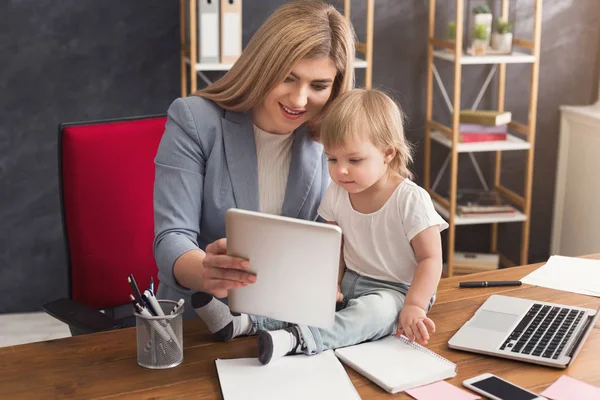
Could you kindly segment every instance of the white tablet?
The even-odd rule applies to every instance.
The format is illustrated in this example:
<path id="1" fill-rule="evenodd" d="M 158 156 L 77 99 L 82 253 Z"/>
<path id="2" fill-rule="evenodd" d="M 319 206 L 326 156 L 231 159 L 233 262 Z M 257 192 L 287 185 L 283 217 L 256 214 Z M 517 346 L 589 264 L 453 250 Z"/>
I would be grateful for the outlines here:
<path id="1" fill-rule="evenodd" d="M 342 233 L 340 228 L 334 225 L 230 208 L 226 214 L 227 255 L 244 258 L 250 260 L 250 271 L 257 275 L 256 282 L 245 287 L 229 291 L 228 304 L 232 311 L 267 317 L 293 323 L 325 328 L 333 327 L 336 302 L 336 294 Z"/>

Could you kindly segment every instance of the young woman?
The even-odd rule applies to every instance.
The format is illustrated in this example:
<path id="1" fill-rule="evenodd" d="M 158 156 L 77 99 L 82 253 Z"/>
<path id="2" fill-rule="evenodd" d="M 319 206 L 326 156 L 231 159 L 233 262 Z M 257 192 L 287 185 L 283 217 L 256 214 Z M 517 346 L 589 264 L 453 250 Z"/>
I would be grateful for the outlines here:
<path id="1" fill-rule="evenodd" d="M 322 144 L 317 143 L 321 118 L 329 103 L 354 86 L 354 33 L 350 23 L 332 6 L 320 1 L 295 1 L 280 7 L 258 30 L 236 63 L 223 78 L 192 96 L 175 100 L 169 108 L 166 128 L 155 160 L 156 172 L 154 195 L 155 240 L 154 251 L 159 270 L 158 298 L 178 300 L 185 297 L 189 316 L 190 294 L 197 291 L 206 293 L 203 299 L 209 302 L 213 296 L 224 298 L 230 289 L 253 283 L 256 277 L 245 272 L 249 262 L 226 255 L 225 211 L 233 207 L 311 220 L 316 220 L 318 206 L 329 181 Z"/>

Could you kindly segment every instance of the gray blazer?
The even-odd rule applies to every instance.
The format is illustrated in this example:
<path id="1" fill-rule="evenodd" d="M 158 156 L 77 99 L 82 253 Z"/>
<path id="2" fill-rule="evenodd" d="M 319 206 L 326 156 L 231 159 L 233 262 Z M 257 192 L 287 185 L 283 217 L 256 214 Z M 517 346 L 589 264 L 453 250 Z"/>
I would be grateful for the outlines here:
<path id="1" fill-rule="evenodd" d="M 155 160 L 154 211 L 155 232 L 154 253 L 159 270 L 160 284 L 157 297 L 164 299 L 178 300 L 184 297 L 188 306 L 192 291 L 177 284 L 173 274 L 173 264 L 179 256 L 192 249 L 203 249 L 215 240 L 225 237 L 225 213 L 230 207 L 259 211 L 256 149 L 250 112 L 243 113 L 226 111 L 211 101 L 195 96 L 177 99 L 170 105 L 165 131 L 160 143 Z M 281 215 L 309 220 L 316 220 L 319 203 L 329 182 L 327 164 L 322 145 L 312 140 L 308 135 L 305 127 L 301 126 L 294 132 L 290 170 Z"/>

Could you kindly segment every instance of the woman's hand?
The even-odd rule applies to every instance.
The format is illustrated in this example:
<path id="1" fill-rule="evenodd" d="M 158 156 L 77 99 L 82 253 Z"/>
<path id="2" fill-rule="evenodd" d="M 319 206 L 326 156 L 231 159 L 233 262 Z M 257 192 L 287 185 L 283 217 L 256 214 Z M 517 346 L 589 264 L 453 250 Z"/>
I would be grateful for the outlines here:
<path id="1" fill-rule="evenodd" d="M 435 332 L 435 325 L 433 321 L 426 316 L 426 312 L 420 307 L 415 305 L 405 305 L 402 310 L 399 317 L 397 335 L 405 334 L 411 342 L 415 340 L 425 346 L 430 338 L 428 328 L 432 333 Z"/>
<path id="2" fill-rule="evenodd" d="M 227 297 L 228 290 L 243 287 L 249 284 L 256 282 L 256 276 L 248 272 L 249 265 L 249 261 L 240 258 L 227 256 L 227 243 L 225 237 L 212 243 L 207 246 L 205 252 L 206 254 L 202 262 L 203 267 L 202 272 L 204 291 L 212 294 L 216 297 L 221 298 Z"/>

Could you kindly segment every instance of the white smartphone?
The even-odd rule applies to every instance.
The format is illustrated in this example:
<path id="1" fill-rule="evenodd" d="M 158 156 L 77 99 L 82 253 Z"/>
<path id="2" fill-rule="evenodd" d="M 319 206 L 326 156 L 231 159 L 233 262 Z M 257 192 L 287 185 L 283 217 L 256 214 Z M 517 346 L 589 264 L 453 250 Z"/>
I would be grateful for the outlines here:
<path id="1" fill-rule="evenodd" d="M 545 398 L 509 382 L 490 373 L 485 373 L 463 381 L 463 386 L 488 398 L 494 400 L 545 400 Z"/>

